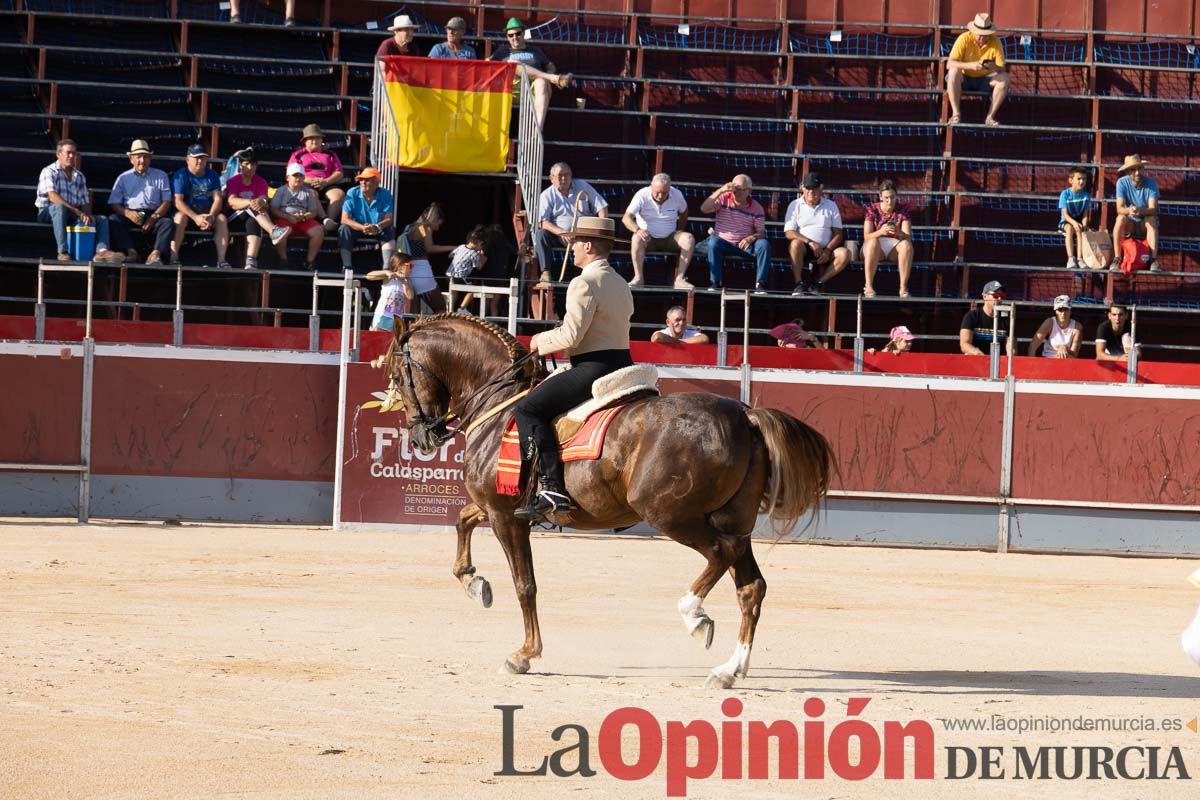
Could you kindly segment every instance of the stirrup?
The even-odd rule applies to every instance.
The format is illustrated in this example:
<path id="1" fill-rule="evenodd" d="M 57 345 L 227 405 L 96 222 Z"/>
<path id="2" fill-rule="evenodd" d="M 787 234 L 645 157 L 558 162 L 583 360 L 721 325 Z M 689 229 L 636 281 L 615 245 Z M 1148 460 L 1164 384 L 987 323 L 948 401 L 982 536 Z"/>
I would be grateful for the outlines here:
<path id="1" fill-rule="evenodd" d="M 516 510 L 514 514 L 517 518 L 533 522 L 543 521 L 548 514 L 565 512 L 575 510 L 576 506 L 568 495 L 560 492 L 548 489 L 541 489 L 531 500 L 529 504 Z"/>

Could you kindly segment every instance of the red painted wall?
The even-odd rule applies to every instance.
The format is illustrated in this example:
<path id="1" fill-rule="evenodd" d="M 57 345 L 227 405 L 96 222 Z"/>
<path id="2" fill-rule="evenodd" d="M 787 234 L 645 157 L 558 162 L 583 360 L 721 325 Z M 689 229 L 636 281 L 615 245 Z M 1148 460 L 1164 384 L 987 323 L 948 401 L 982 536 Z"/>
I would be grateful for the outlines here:
<path id="1" fill-rule="evenodd" d="M 0 386 L 6 387 L 0 416 L 0 462 L 71 465 L 80 463 L 80 413 L 82 382 L 82 359 L 68 357 L 64 359 L 53 356 L 29 356 L 0 354 Z"/>

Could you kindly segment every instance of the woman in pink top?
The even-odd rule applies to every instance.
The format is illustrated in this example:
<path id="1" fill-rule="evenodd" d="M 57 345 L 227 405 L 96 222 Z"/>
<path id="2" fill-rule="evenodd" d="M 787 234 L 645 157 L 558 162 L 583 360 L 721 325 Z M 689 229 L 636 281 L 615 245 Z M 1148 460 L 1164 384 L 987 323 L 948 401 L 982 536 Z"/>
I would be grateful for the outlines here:
<path id="1" fill-rule="evenodd" d="M 267 212 L 269 187 L 266 181 L 256 174 L 258 160 L 256 152 L 250 147 L 238 152 L 239 173 L 230 178 L 225 188 L 226 203 L 232 212 L 245 212 L 245 230 L 247 237 L 245 269 L 258 268 L 257 259 L 261 246 L 263 232 L 269 233 L 273 245 L 287 236 L 287 229 L 274 224 Z"/>
<path id="2" fill-rule="evenodd" d="M 301 163 L 305 168 L 305 183 L 314 189 L 322 200 L 328 215 L 324 221 L 324 228 L 329 232 L 336 231 L 341 218 L 341 211 L 345 196 L 345 191 L 337 186 L 344 180 L 343 166 L 335 152 L 324 149 L 324 135 L 319 125 L 311 124 L 302 129 L 302 146 L 294 152 L 289 159 L 289 163 Z"/>

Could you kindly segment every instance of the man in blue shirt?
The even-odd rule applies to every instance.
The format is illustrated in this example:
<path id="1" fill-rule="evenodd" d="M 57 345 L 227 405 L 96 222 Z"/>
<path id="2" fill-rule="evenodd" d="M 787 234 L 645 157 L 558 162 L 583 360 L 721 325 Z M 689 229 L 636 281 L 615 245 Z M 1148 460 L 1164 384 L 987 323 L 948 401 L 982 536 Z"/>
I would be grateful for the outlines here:
<path id="1" fill-rule="evenodd" d="M 579 202 L 578 217 L 591 216 L 606 218 L 608 214 L 606 200 L 588 183 L 581 179 L 574 179 L 570 166 L 564 162 L 556 162 L 549 171 L 550 185 L 542 192 L 539 199 L 539 225 L 534 231 L 534 242 L 543 280 L 550 280 L 552 276 L 552 248 L 558 246 L 571 247 L 571 230 L 575 220 L 575 202 Z"/>
<path id="2" fill-rule="evenodd" d="M 477 59 L 476 52 L 472 46 L 463 42 L 464 35 L 467 27 L 464 18 L 455 16 L 446 23 L 446 41 L 434 45 L 429 54 L 429 58 L 458 59 Z"/>
<path id="3" fill-rule="evenodd" d="M 381 244 L 383 268 L 387 270 L 391 255 L 395 251 L 394 202 L 391 192 L 379 186 L 380 174 L 374 167 L 365 167 L 356 178 L 357 186 L 347 192 L 343 206 L 338 241 L 339 251 L 344 269 L 352 269 L 352 254 L 355 243 L 362 237 L 377 238 Z"/>
<path id="4" fill-rule="evenodd" d="M 128 154 L 132 168 L 118 176 L 108 199 L 114 212 L 109 218 L 113 249 L 125 252 L 130 260 L 137 261 L 140 257 L 132 242 L 131 233 L 153 237 L 154 247 L 144 263 L 151 264 L 162 264 L 162 255 L 168 253 L 174 230 L 174 224 L 168 211 L 172 200 L 170 182 L 165 172 L 150 166 L 153 154 L 145 140 L 134 140 Z"/>
<path id="5" fill-rule="evenodd" d="M 1122 176 L 1116 182 L 1116 222 L 1113 229 L 1114 258 L 1113 263 L 1114 268 L 1120 263 L 1123 242 L 1127 235 L 1137 239 L 1144 239 L 1151 252 L 1151 259 L 1156 261 L 1159 230 L 1159 218 L 1157 212 L 1159 193 L 1157 182 L 1143 173 L 1149 162 L 1143 161 L 1138 154 L 1126 157 L 1118 174 Z M 1157 271 L 1158 265 L 1152 261 L 1152 269 Z"/>
<path id="6" fill-rule="evenodd" d="M 187 227 L 192 223 L 202 231 L 213 232 L 217 257 L 217 268 L 224 269 L 232 268 L 226 259 L 229 237 L 226 217 L 220 212 L 223 202 L 219 174 L 208 166 L 208 155 L 204 146 L 196 142 L 188 148 L 184 167 L 176 171 L 172 178 L 172 187 L 176 212 L 174 219 L 176 230 L 171 246 L 171 264 L 179 263 L 179 254 Z"/>

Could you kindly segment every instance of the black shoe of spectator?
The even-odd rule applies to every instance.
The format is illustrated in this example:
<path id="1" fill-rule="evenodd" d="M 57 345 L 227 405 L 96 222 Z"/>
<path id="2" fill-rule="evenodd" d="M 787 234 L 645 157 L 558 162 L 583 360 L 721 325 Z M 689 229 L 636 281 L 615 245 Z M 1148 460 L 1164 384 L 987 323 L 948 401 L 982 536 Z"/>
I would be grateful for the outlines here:
<path id="1" fill-rule="evenodd" d="M 304 269 L 308 271 L 315 272 L 319 271 L 317 265 L 313 262 L 305 262 Z"/>
<path id="2" fill-rule="evenodd" d="M 805 286 L 801 283 L 796 283 L 792 292 L 792 296 L 802 296 L 807 294 L 808 292 Z"/>
<path id="3" fill-rule="evenodd" d="M 707 291 L 714 292 L 720 292 L 724 286 L 719 282 L 711 285 L 707 287 Z"/>
<path id="4" fill-rule="evenodd" d="M 284 26 L 287 27 L 293 27 L 297 24 L 294 18 L 289 17 L 285 19 Z"/>
<path id="5" fill-rule="evenodd" d="M 823 289 L 823 285 L 821 281 L 815 281 L 809 292 L 813 295 L 818 295 L 822 294 Z"/>
<path id="6" fill-rule="evenodd" d="M 233 24 L 242 24 L 242 19 L 240 15 L 232 15 L 229 21 Z"/>

